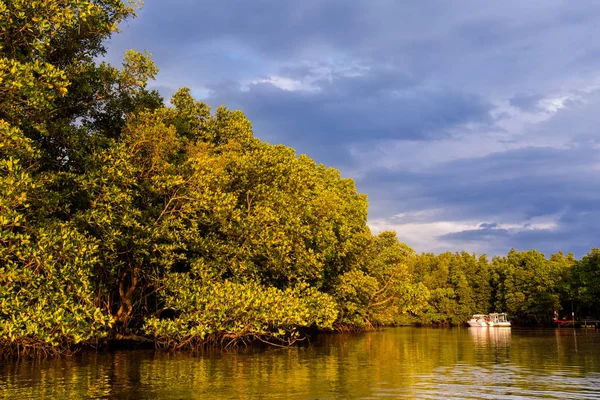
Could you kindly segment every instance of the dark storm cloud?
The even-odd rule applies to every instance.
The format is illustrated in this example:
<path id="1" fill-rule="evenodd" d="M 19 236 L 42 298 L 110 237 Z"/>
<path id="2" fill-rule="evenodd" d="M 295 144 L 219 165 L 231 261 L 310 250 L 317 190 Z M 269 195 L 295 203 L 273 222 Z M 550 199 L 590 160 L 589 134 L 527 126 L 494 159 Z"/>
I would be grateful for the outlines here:
<path id="1" fill-rule="evenodd" d="M 437 239 L 455 243 L 463 246 L 468 243 L 477 242 L 489 243 L 491 248 L 495 250 L 495 254 L 505 254 L 507 249 L 526 250 L 534 248 L 543 252 L 547 255 L 560 251 L 574 253 L 577 257 L 581 257 L 587 253 L 594 247 L 599 247 L 596 239 L 600 234 L 600 229 L 595 221 L 600 220 L 600 209 L 596 208 L 591 211 L 582 211 L 568 210 L 558 221 L 558 227 L 553 229 L 533 229 L 525 225 L 521 229 L 485 228 L 466 230 L 438 236 Z"/>
<path id="2" fill-rule="evenodd" d="M 454 218 L 464 219 L 470 217 L 485 219 L 486 215 L 519 213 L 528 218 L 555 213 L 568 206 L 577 209 L 581 208 L 600 207 L 600 182 L 597 171 L 585 167 L 599 158 L 594 149 L 560 150 L 549 148 L 526 148 L 517 150 L 496 153 L 483 157 L 447 162 L 414 172 L 387 170 L 373 170 L 359 179 L 358 184 L 367 190 L 381 188 L 387 197 L 401 201 L 401 207 L 413 210 L 446 206 Z M 402 212 L 402 209 L 388 210 L 382 212 Z M 412 193 L 410 198 L 405 197 L 407 189 Z M 562 169 L 562 176 L 555 174 Z"/>
<path id="3" fill-rule="evenodd" d="M 292 2 L 268 0 L 232 0 L 216 2 L 180 0 L 146 2 L 140 14 L 140 18 L 132 21 L 122 28 L 123 33 L 113 39 L 113 46 L 119 51 L 129 46 L 150 49 L 161 66 L 175 68 L 188 67 L 188 76 L 198 72 L 219 75 L 223 68 L 248 68 L 249 58 L 257 57 L 263 65 L 276 60 L 287 60 L 297 58 L 299 53 L 314 51 L 314 47 L 321 47 L 323 52 L 335 48 L 350 48 L 366 37 L 365 31 L 368 27 L 368 21 L 364 21 L 365 11 L 369 9 L 368 3 L 341 0 Z M 215 75 L 203 77 L 209 82 Z M 236 75 L 235 70 L 229 70 L 229 75 Z"/>
<path id="4" fill-rule="evenodd" d="M 123 34 L 114 38 L 112 46 L 117 53 L 128 47 L 145 48 L 153 51 L 164 72 L 180 74 L 180 85 L 189 84 L 189 80 L 204 83 L 227 77 L 237 78 L 266 69 L 272 72 L 283 64 L 292 64 L 305 59 L 317 60 L 344 57 L 372 63 L 389 64 L 394 70 L 407 72 L 420 79 L 434 79 L 469 86 L 469 90 L 501 84 L 522 82 L 521 76 L 536 77 L 528 86 L 537 86 L 554 72 L 569 68 L 574 74 L 582 66 L 573 64 L 585 51 L 569 51 L 575 45 L 599 32 L 591 16 L 598 16 L 600 5 L 590 1 L 566 2 L 555 0 L 490 3 L 475 1 L 450 2 L 437 0 L 412 2 L 337 0 L 324 1 L 308 0 L 301 2 L 266 0 L 251 1 L 233 0 L 219 2 L 173 0 L 166 2 L 148 1 L 139 18 L 123 26 Z M 560 53 L 560 58 L 551 58 Z"/>
<path id="5" fill-rule="evenodd" d="M 371 199 L 376 205 L 380 202 L 372 196 L 385 196 L 385 206 L 381 208 L 376 206 L 371 209 L 371 217 L 380 218 L 397 213 L 442 208 L 434 215 L 434 220 L 458 221 L 471 220 L 485 220 L 493 216 L 508 220 L 514 219 L 522 223 L 508 229 L 497 223 L 481 222 L 477 228 L 440 235 L 436 239 L 464 245 L 473 242 L 489 242 L 494 249 L 516 248 L 520 249 L 535 248 L 549 253 L 561 250 L 575 252 L 579 257 L 598 244 L 597 239 L 600 235 L 600 180 L 598 171 L 586 167 L 599 159 L 596 150 L 583 148 L 564 150 L 545 148 L 527 148 L 518 150 L 492 154 L 486 157 L 443 163 L 433 168 L 413 173 L 386 171 L 371 172 L 359 181 L 359 187 L 364 186 L 368 194 L 373 187 Z M 542 217 L 554 220 L 555 226 L 538 228 L 533 222 Z"/>
<path id="6" fill-rule="evenodd" d="M 448 136 L 453 128 L 466 123 L 491 123 L 490 104 L 480 96 L 455 90 L 433 90 L 414 86 L 414 83 L 402 76 L 397 76 L 386 71 L 374 71 L 362 76 L 349 77 L 337 76 L 328 81 L 315 82 L 319 89 L 314 91 L 291 91 L 282 89 L 267 82 L 251 84 L 245 89 L 229 85 L 211 87 L 213 95 L 208 99 L 209 103 L 219 104 L 224 103 L 243 110 L 252 121 L 257 135 L 271 141 L 282 142 L 310 155 L 315 147 L 329 146 L 333 149 L 326 158 L 319 160 L 335 166 L 346 151 L 344 145 L 389 139 L 400 140 L 427 140 Z"/>
<path id="7" fill-rule="evenodd" d="M 396 214 L 405 213 L 404 222 L 475 221 L 474 229 L 461 229 L 432 238 L 461 250 L 473 243 L 489 243 L 488 251 L 504 253 L 509 247 L 571 250 L 580 255 L 589 249 L 600 232 L 594 221 L 600 220 L 599 116 L 598 79 L 600 48 L 594 39 L 600 32 L 600 3 L 595 1 L 515 0 L 499 2 L 426 0 L 417 2 L 340 0 L 322 1 L 231 0 L 216 2 L 184 0 L 147 1 L 139 19 L 129 22 L 110 44 L 109 60 L 117 61 L 125 48 L 149 49 L 162 70 L 155 85 L 166 98 L 180 86 L 189 86 L 195 95 L 210 104 L 242 109 L 252 122 L 257 136 L 270 142 L 287 144 L 323 163 L 341 169 L 343 175 L 356 174 L 358 188 L 370 196 L 370 217 L 394 222 Z M 454 160 L 437 147 L 456 139 L 469 148 L 468 155 L 457 154 Z M 400 147 L 409 141 L 416 154 L 378 150 Z M 554 218 L 556 226 L 543 228 L 534 225 L 535 219 Z M 371 159 L 357 158 L 356 150 L 373 155 Z M 433 209 L 436 213 L 408 214 Z M 396 163 L 395 157 L 414 161 Z M 475 147 L 480 145 L 483 156 L 478 156 Z M 446 150 L 460 152 L 460 145 Z"/>

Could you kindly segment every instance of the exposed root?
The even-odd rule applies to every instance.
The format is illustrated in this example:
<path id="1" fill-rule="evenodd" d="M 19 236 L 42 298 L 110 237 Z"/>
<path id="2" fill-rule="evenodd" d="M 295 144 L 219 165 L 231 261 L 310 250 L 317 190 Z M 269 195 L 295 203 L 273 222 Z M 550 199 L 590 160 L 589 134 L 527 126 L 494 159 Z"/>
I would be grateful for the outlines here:
<path id="1" fill-rule="evenodd" d="M 203 338 L 191 336 L 179 341 L 166 338 L 156 338 L 155 343 L 156 347 L 171 350 L 188 350 L 197 351 L 209 348 L 219 348 L 226 350 L 245 348 L 254 343 L 265 344 L 272 347 L 283 348 L 288 348 L 302 341 L 309 341 L 309 336 L 304 333 L 298 333 L 294 335 L 278 336 L 271 334 L 257 334 L 246 332 L 230 333 L 232 332 L 221 332 L 207 336 Z"/>
<path id="2" fill-rule="evenodd" d="M 59 345 L 53 346 L 38 339 L 28 338 L 22 338 L 16 341 L 9 341 L 0 339 L 0 359 L 7 358 L 17 359 L 22 358 L 39 358 L 71 356 L 82 349 L 98 350 L 98 348 L 111 344 L 132 344 L 153 345 L 157 349 L 164 349 L 172 351 L 186 350 L 193 351 L 199 351 L 211 348 L 219 348 L 223 350 L 236 350 L 242 348 L 247 348 L 252 345 L 265 345 L 276 348 L 288 348 L 303 342 L 310 342 L 310 337 L 306 331 L 292 330 L 286 335 L 277 335 L 270 333 L 256 334 L 247 330 L 240 332 L 218 332 L 204 337 L 192 336 L 181 338 L 157 337 L 153 338 L 137 335 L 119 335 L 99 341 L 80 343 L 75 345 L 67 339 L 63 340 Z M 330 332 L 349 333 L 378 329 L 369 323 L 362 327 L 339 324 Z"/>
<path id="3" fill-rule="evenodd" d="M 38 339 L 28 338 L 22 338 L 18 340 L 11 341 L 0 339 L 0 359 L 42 358 L 61 356 L 72 356 L 78 349 L 66 343 L 56 346 L 51 345 Z"/>

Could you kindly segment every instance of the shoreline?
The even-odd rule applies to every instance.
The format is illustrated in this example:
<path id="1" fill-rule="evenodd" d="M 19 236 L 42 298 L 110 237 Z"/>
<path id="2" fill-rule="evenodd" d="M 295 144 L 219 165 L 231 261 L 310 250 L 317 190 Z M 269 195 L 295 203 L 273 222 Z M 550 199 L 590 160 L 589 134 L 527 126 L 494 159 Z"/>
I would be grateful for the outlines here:
<path id="1" fill-rule="evenodd" d="M 169 346 L 160 345 L 159 342 L 148 337 L 139 335 L 115 335 L 115 338 L 98 340 L 94 342 L 68 344 L 63 347 L 56 347 L 30 342 L 26 345 L 19 343 L 10 343 L 0 340 L 0 360 L 41 359 L 72 357 L 79 354 L 88 353 L 99 353 L 125 351 L 141 351 L 152 350 L 173 353 L 198 353 L 206 351 L 236 351 L 241 349 L 288 348 L 311 345 L 313 338 L 319 337 L 348 335 L 353 336 L 395 328 L 453 329 L 455 328 L 480 331 L 497 330 L 523 329 L 542 330 L 562 330 L 566 329 L 589 330 L 582 326 L 530 325 L 514 325 L 510 328 L 496 327 L 470 327 L 466 324 L 423 324 L 416 323 L 408 325 L 391 325 L 376 327 L 369 329 L 360 329 L 349 327 L 333 330 L 321 330 L 315 329 L 303 332 L 302 338 L 297 339 L 287 343 L 283 342 L 271 342 L 264 337 L 260 338 L 254 335 L 238 336 L 233 340 L 230 333 L 211 337 L 206 339 L 202 342 L 190 340 L 187 344 L 174 342 Z"/>

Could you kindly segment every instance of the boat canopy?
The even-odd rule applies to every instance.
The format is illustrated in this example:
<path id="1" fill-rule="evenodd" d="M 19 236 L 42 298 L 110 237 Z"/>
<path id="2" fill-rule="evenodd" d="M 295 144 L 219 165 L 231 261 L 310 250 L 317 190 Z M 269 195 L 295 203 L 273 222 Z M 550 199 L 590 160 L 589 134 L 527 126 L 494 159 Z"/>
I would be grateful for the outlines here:
<path id="1" fill-rule="evenodd" d="M 508 322 L 507 314 L 505 313 L 490 313 L 489 316 L 490 319 L 495 322 Z"/>

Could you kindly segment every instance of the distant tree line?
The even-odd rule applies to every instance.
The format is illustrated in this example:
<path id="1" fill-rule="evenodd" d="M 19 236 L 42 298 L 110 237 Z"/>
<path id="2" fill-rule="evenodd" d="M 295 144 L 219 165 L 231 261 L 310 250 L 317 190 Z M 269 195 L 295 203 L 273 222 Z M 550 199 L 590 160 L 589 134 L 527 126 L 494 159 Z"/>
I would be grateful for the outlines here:
<path id="1" fill-rule="evenodd" d="M 559 318 L 570 317 L 573 311 L 580 318 L 600 317 L 600 249 L 594 248 L 580 260 L 576 260 L 572 254 L 565 255 L 561 252 L 552 255 L 548 258 L 536 250 L 520 251 L 511 250 L 505 257 L 494 257 L 490 262 L 485 255 L 478 258 L 473 254 L 463 253 L 423 254 L 415 256 L 412 269 L 415 280 L 424 284 L 429 290 L 428 303 L 419 322 L 438 324 L 459 324 L 467 320 L 473 313 L 507 312 L 515 324 L 534 326 L 552 324 L 555 313 Z"/>
<path id="2" fill-rule="evenodd" d="M 166 107 L 158 92 L 146 89 L 158 70 L 147 54 L 128 51 L 120 68 L 95 61 L 105 53 L 104 43 L 123 21 L 134 16 L 138 3 L 118 0 L 17 0 L 0 3 L 0 350 L 6 354 L 69 351 L 73 346 L 101 344 L 109 340 L 145 340 L 167 348 L 190 348 L 210 343 L 233 345 L 255 340 L 284 345 L 303 338 L 309 330 L 357 330 L 396 324 L 460 324 L 476 311 L 507 310 L 518 323 L 547 323 L 553 312 L 573 303 L 579 312 L 597 315 L 600 284 L 600 253 L 596 248 L 580 261 L 560 253 L 547 258 L 535 251 L 511 253 L 491 261 L 468 254 L 418 255 L 389 231 L 373 236 L 367 226 L 367 198 L 357 193 L 354 182 L 285 146 L 267 144 L 253 137 L 251 124 L 241 112 L 221 107 L 215 110 L 194 99 L 186 87 L 176 92 Z"/>

